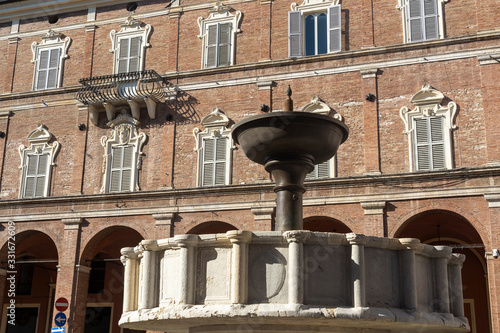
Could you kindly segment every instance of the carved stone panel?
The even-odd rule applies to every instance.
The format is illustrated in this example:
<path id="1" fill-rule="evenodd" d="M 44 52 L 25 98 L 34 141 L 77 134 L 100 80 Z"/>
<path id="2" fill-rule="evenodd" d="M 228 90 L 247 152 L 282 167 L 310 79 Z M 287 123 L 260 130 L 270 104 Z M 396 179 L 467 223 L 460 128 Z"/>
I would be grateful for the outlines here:
<path id="1" fill-rule="evenodd" d="M 399 260 L 398 252 L 384 249 L 370 248 L 365 248 L 365 268 L 367 305 L 375 307 L 400 307 Z"/>
<path id="2" fill-rule="evenodd" d="M 217 303 L 221 302 L 226 304 L 230 299 L 230 284 L 231 262 L 231 248 L 218 248 L 208 247 L 206 248 L 201 248 L 198 253 L 196 300 L 197 304 Z"/>

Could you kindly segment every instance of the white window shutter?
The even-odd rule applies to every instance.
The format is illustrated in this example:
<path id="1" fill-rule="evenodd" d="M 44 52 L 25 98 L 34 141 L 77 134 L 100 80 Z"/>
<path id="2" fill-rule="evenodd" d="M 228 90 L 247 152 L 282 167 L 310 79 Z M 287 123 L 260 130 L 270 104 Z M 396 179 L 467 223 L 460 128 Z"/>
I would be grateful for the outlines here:
<path id="1" fill-rule="evenodd" d="M 424 14 L 425 16 L 424 20 L 425 26 L 425 40 L 430 40 L 438 38 L 438 30 L 437 11 L 436 0 L 423 0 L 424 8 Z"/>
<path id="2" fill-rule="evenodd" d="M 119 74 L 128 72 L 128 59 L 130 44 L 130 39 L 128 38 L 121 38 L 119 42 L 118 64 L 118 68 L 117 73 Z"/>
<path id="3" fill-rule="evenodd" d="M 208 138 L 204 140 L 203 155 L 203 159 L 202 186 L 208 186 L 213 185 L 214 181 L 214 174 L 213 176 L 214 171 L 215 149 L 215 139 Z"/>
<path id="4" fill-rule="evenodd" d="M 417 170 L 431 170 L 430 149 L 430 136 L 428 123 L 427 118 L 421 118 L 419 119 L 415 119 L 415 132 L 416 144 L 417 166 Z"/>
<path id="5" fill-rule="evenodd" d="M 423 40 L 422 24 L 421 1 L 423 0 L 408 0 L 409 26 L 409 37 L 410 41 L 414 42 L 415 41 L 419 41 Z"/>
<path id="6" fill-rule="evenodd" d="M 219 138 L 210 138 L 204 139 L 203 155 L 202 168 L 203 166 L 202 175 L 202 186 L 224 185 L 226 182 L 226 148 L 228 137 L 221 137 Z"/>
<path id="7" fill-rule="evenodd" d="M 289 23 L 288 37 L 289 39 L 289 57 L 302 57 L 302 19 L 300 11 L 291 11 L 288 13 Z"/>
<path id="8" fill-rule="evenodd" d="M 219 41 L 218 45 L 219 49 L 219 57 L 218 66 L 226 66 L 230 65 L 230 45 L 231 23 L 225 23 L 219 25 Z"/>
<path id="9" fill-rule="evenodd" d="M 208 36 L 207 35 L 206 56 L 206 67 L 208 68 L 217 66 L 217 48 L 218 30 L 218 26 L 219 25 L 216 24 L 208 26 L 207 32 Z"/>
<path id="10" fill-rule="evenodd" d="M 134 162 L 134 146 L 131 145 L 127 146 L 120 146 L 112 147 L 111 166 L 109 182 L 109 192 L 132 191 L 132 177 L 134 169 L 133 160 Z"/>
<path id="11" fill-rule="evenodd" d="M 226 147 L 227 137 L 216 138 L 216 147 L 215 180 L 214 185 L 225 185 L 226 155 Z"/>
<path id="12" fill-rule="evenodd" d="M 42 50 L 39 55 L 38 64 L 38 69 L 37 78 L 36 89 L 45 89 L 46 87 L 46 83 L 49 65 L 50 50 Z"/>
<path id="13" fill-rule="evenodd" d="M 43 197 L 45 193 L 45 188 L 46 184 L 48 167 L 49 157 L 48 155 L 39 155 L 38 166 L 37 178 L 36 182 L 35 197 Z"/>
<path id="14" fill-rule="evenodd" d="M 444 140 L 443 123 L 444 117 L 431 117 L 430 120 L 431 137 L 432 151 L 432 169 L 441 169 L 446 168 L 445 145 Z"/>
<path id="15" fill-rule="evenodd" d="M 49 64 L 48 68 L 47 83 L 46 88 L 57 88 L 58 71 L 60 56 L 60 48 L 56 48 L 51 50 L 50 51 Z"/>
<path id="16" fill-rule="evenodd" d="M 23 197 L 27 198 L 30 197 L 41 197 L 45 196 L 45 192 L 46 182 L 48 178 L 49 164 L 49 155 L 45 154 L 42 155 L 35 154 L 31 155 L 27 155 L 27 162 L 25 176 L 25 180 L 24 193 Z"/>
<path id="17" fill-rule="evenodd" d="M 328 24 L 329 52 L 336 52 L 341 51 L 341 8 L 340 4 L 335 6 L 328 7 Z"/>
<path id="18" fill-rule="evenodd" d="M 322 163 L 314 166 L 314 170 L 307 174 L 305 179 L 308 180 L 318 179 L 325 178 L 329 178 L 330 176 L 330 161 L 326 161 Z"/>
<path id="19" fill-rule="evenodd" d="M 130 39 L 130 53 L 129 64 L 129 68 L 128 72 L 135 72 L 140 70 L 140 60 L 142 41 L 141 43 L 142 38 L 141 36 L 137 36 Z"/>

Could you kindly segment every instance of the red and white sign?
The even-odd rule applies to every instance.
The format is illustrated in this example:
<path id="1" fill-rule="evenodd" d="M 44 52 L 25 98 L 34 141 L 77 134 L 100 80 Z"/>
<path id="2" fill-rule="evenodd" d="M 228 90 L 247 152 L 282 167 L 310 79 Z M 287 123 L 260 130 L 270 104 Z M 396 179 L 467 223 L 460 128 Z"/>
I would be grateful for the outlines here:
<path id="1" fill-rule="evenodd" d="M 65 311 L 68 307 L 69 304 L 67 299 L 62 297 L 58 299 L 57 299 L 55 303 L 55 306 L 58 311 Z"/>

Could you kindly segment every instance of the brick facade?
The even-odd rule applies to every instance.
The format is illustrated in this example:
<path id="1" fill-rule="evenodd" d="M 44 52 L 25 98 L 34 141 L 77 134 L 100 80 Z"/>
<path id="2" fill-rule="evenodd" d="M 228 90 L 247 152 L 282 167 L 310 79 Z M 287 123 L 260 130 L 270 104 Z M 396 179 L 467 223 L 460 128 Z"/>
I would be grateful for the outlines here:
<path id="1" fill-rule="evenodd" d="M 444 3 L 444 39 L 405 44 L 401 13 L 396 0 L 364 0 L 342 1 L 342 52 L 295 58 L 288 58 L 288 14 L 292 1 L 259 0 L 223 2 L 230 7 L 230 16 L 239 10 L 243 14 L 236 38 L 234 66 L 202 69 L 202 41 L 197 19 L 208 17 L 214 3 L 195 0 L 139 1 L 135 12 L 127 12 L 125 1 L 102 0 L 97 8 L 74 7 L 71 11 L 48 5 L 25 13 L 16 8 L 15 0 L 2 5 L 6 14 L 0 14 L 0 195 L 0 268 L 7 270 L 7 222 L 15 221 L 17 260 L 36 260 L 32 290 L 38 290 L 43 296 L 17 295 L 16 302 L 39 308 L 37 332 L 49 332 L 53 322 L 54 300 L 65 296 L 69 301 L 67 332 L 84 333 L 86 307 L 112 307 L 111 330 L 118 333 L 117 323 L 122 309 L 121 290 L 122 269 L 119 248 L 136 246 L 141 239 L 159 239 L 186 233 L 224 232 L 232 228 L 248 230 L 273 230 L 275 199 L 271 177 L 261 166 L 249 161 L 238 146 L 232 152 L 231 186 L 197 187 L 198 154 L 193 130 L 204 128 L 199 122 L 217 106 L 230 120 L 228 127 L 249 116 L 259 114 L 264 103 L 272 110 L 281 110 L 289 84 L 293 91 L 294 111 L 299 111 L 316 96 L 343 118 L 350 131 L 349 139 L 340 147 L 336 157 L 336 177 L 309 181 L 304 196 L 304 225 L 312 230 L 352 232 L 378 236 L 420 238 L 422 242 L 453 245 L 468 256 L 463 270 L 467 315 L 477 332 L 500 333 L 500 259 L 495 260 L 490 252 L 499 247 L 500 229 L 500 132 L 496 122 L 500 116 L 500 46 L 500 8 L 497 0 L 455 0 Z M 153 27 L 144 60 L 144 69 L 156 71 L 177 90 L 176 95 L 159 101 L 153 120 L 144 105 L 140 112 L 138 132 L 146 135 L 138 178 L 138 192 L 102 193 L 105 152 L 100 139 L 112 133 L 103 106 L 94 125 L 86 105 L 74 100 L 82 78 L 113 74 L 110 31 L 118 31 L 129 15 Z M 453 169 L 411 172 L 409 139 L 399 112 L 402 107 L 415 108 L 410 99 L 427 83 L 445 96 L 442 106 L 454 101 L 458 106 L 452 133 Z M 29 146 L 27 135 L 43 123 L 61 147 L 55 158 L 48 197 L 20 199 L 21 165 L 19 146 Z M 60 88 L 33 92 L 32 42 L 40 43 L 49 29 L 71 39 Z M 104 292 L 89 295 L 87 290 L 92 273 L 91 264 L 106 257 Z M 469 284 L 475 279 L 465 267 L 479 267 L 483 277 L 477 290 Z M 0 290 L 6 307 L 8 283 L 0 270 Z M 59 15 L 56 24 L 47 23 L 47 13 Z M 3 314 L 0 320 L 0 333 L 7 323 Z"/>

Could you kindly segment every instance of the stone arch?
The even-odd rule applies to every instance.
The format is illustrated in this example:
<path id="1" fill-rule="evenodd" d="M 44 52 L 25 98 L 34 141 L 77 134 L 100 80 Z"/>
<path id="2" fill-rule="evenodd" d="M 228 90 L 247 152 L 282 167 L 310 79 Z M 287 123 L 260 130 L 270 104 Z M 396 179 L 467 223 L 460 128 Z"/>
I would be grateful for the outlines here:
<path id="1" fill-rule="evenodd" d="M 489 245 L 488 233 L 485 229 L 484 225 L 472 215 L 460 210 L 458 207 L 451 207 L 447 206 L 446 209 L 437 208 L 436 206 L 432 205 L 426 205 L 419 208 L 406 213 L 398 217 L 397 220 L 398 222 L 389 230 L 388 235 L 390 237 L 401 237 L 397 235 L 400 231 L 404 229 L 404 226 L 411 222 L 416 220 L 423 216 L 432 214 L 438 212 L 452 214 L 457 217 L 461 219 L 466 220 L 480 237 L 482 244 Z"/>
<path id="2" fill-rule="evenodd" d="M 303 228 L 306 230 L 314 231 L 327 232 L 348 233 L 353 232 L 348 226 L 339 220 L 331 217 L 323 216 L 311 216 L 304 219 L 304 223 Z"/>
<path id="3" fill-rule="evenodd" d="M 220 221 L 208 221 L 196 225 L 186 232 L 188 234 L 205 234 L 224 233 L 230 230 L 237 230 L 238 228 L 231 224 L 226 222 Z"/>
<path id="4" fill-rule="evenodd" d="M 44 238 L 47 238 L 45 243 L 52 244 L 56 253 L 57 260 L 60 252 L 55 236 L 50 233 L 50 232 L 32 229 L 24 230 L 20 232 L 16 227 L 15 241 L 16 247 L 16 252 L 20 250 L 23 248 L 18 246 L 31 237 L 36 237 L 40 235 Z M 1 252 L 0 258 L 2 262 L 6 261 L 7 256 L 8 252 L 8 241 L 7 239 L 0 249 L 0 254 Z M 18 253 L 16 253 L 17 257 Z M 34 253 L 30 253 L 31 255 Z"/>
<path id="5" fill-rule="evenodd" d="M 403 221 L 394 233 L 394 237 L 410 238 L 418 238 L 423 243 L 434 245 L 444 245 L 453 247 L 453 252 L 464 254 L 466 258 L 462 270 L 462 280 L 465 314 L 469 320 L 472 330 L 476 332 L 489 332 L 491 326 L 490 321 L 489 297 L 487 267 L 485 259 L 485 249 L 483 239 L 472 223 L 466 218 L 460 214 L 449 210 L 435 209 L 430 209 L 418 213 Z"/>

